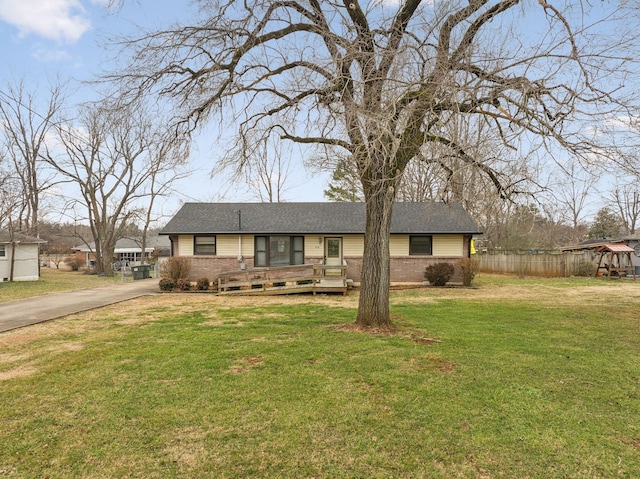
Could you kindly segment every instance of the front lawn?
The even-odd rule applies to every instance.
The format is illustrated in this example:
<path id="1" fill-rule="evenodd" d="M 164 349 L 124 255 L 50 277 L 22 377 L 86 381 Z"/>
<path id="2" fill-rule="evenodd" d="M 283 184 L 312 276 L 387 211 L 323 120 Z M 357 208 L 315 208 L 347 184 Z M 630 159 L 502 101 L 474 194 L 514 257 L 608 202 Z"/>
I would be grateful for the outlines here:
<path id="1" fill-rule="evenodd" d="M 417 289 L 392 292 L 392 312 L 399 331 L 391 336 L 360 333 L 347 326 L 355 320 L 357 297 L 322 296 L 235 298 L 193 295 L 148 297 L 0 335 L 0 477 L 105 478 L 580 478 L 640 477 L 640 283 L 591 280 L 526 280 L 480 277 L 476 289 Z"/>

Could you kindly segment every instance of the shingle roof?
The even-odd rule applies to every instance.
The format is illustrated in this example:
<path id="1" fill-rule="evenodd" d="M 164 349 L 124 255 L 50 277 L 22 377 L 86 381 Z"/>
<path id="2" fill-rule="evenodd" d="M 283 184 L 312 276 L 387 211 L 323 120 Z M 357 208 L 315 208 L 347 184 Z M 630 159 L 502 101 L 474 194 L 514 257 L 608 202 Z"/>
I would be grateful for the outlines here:
<path id="1" fill-rule="evenodd" d="M 19 233 L 14 233 L 13 237 L 15 241 L 23 243 L 46 243 L 47 241 L 37 238 Z M 8 231 L 4 230 L 0 230 L 0 244 L 7 244 L 11 242 L 11 236 Z"/>
<path id="2" fill-rule="evenodd" d="M 365 234 L 365 203 L 345 202 L 319 202 L 315 203 L 186 203 L 159 233 L 164 235 L 175 234 L 223 234 L 227 233 L 268 234 Z M 476 234 L 480 232 L 476 223 L 460 205 L 439 203 L 395 203 L 393 212 L 391 232 L 398 234 L 410 234 L 455 233 Z"/>
<path id="3" fill-rule="evenodd" d="M 135 240 L 131 238 L 122 238 L 117 240 L 114 253 L 136 252 L 140 252 L 141 248 L 141 240 Z M 147 238 L 146 249 L 150 251 L 155 248 L 170 248 L 170 242 L 168 238 L 158 236 L 154 235 Z M 90 242 L 90 243 L 74 247 L 75 250 L 83 252 L 93 252 L 95 249 L 95 242 Z"/>

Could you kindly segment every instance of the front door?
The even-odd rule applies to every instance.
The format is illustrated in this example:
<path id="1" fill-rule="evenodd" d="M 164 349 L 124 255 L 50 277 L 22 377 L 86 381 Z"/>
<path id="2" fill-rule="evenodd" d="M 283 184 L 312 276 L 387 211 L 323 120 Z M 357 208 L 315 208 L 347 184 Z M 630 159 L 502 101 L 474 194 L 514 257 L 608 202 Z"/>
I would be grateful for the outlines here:
<path id="1" fill-rule="evenodd" d="M 342 266 L 342 238 L 338 237 L 325 238 L 325 265 L 330 266 Z M 342 271 L 338 268 L 334 269 L 328 267 L 325 271 L 325 275 L 340 275 Z"/>

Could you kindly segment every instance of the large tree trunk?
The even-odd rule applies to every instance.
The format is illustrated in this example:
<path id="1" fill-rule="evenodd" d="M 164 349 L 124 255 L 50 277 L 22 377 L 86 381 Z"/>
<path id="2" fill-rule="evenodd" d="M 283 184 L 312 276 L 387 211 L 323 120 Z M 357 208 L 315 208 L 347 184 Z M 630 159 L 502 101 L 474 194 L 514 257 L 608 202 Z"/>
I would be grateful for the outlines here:
<path id="1" fill-rule="evenodd" d="M 394 328 L 390 318 L 389 303 L 390 269 L 390 260 L 389 241 L 394 194 L 379 193 L 372 196 L 368 196 L 366 202 L 366 225 L 359 305 L 356 324 L 363 328 L 388 330 Z"/>
<path id="2" fill-rule="evenodd" d="M 106 234 L 98 233 L 100 234 L 94 234 L 94 238 L 97 238 L 95 242 L 95 248 L 94 252 L 95 258 L 95 271 L 98 275 L 113 276 L 114 274 L 112 262 L 115 248 L 115 241 L 109 239 L 105 239 Z"/>
<path id="3" fill-rule="evenodd" d="M 101 259 L 102 263 L 102 273 L 106 276 L 114 276 L 115 273 L 113 269 L 113 261 L 115 246 L 115 241 L 108 240 L 102 243 L 102 255 Z"/>

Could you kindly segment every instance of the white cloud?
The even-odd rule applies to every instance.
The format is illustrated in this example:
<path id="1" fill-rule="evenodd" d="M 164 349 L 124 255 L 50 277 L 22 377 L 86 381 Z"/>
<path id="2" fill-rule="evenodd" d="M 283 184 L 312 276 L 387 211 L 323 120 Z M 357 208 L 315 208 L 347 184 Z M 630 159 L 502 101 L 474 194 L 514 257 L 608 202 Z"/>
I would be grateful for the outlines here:
<path id="1" fill-rule="evenodd" d="M 33 34 L 52 40 L 75 42 L 92 26 L 86 11 L 79 0 L 0 0 L 0 19 L 18 28 L 21 36 Z"/>
<path id="2" fill-rule="evenodd" d="M 401 0 L 371 0 L 369 3 L 370 6 L 377 7 L 398 7 L 400 4 Z"/>
<path id="3" fill-rule="evenodd" d="M 33 57 L 39 61 L 45 63 L 50 62 L 54 62 L 66 60 L 71 60 L 71 55 L 67 51 L 59 49 L 54 49 L 38 47 L 33 51 Z"/>
<path id="4" fill-rule="evenodd" d="M 621 115 L 619 116 L 611 116 L 605 119 L 605 124 L 609 125 L 615 128 L 620 128 L 624 129 L 637 128 L 639 123 L 638 117 L 633 117 L 626 115 Z"/>

